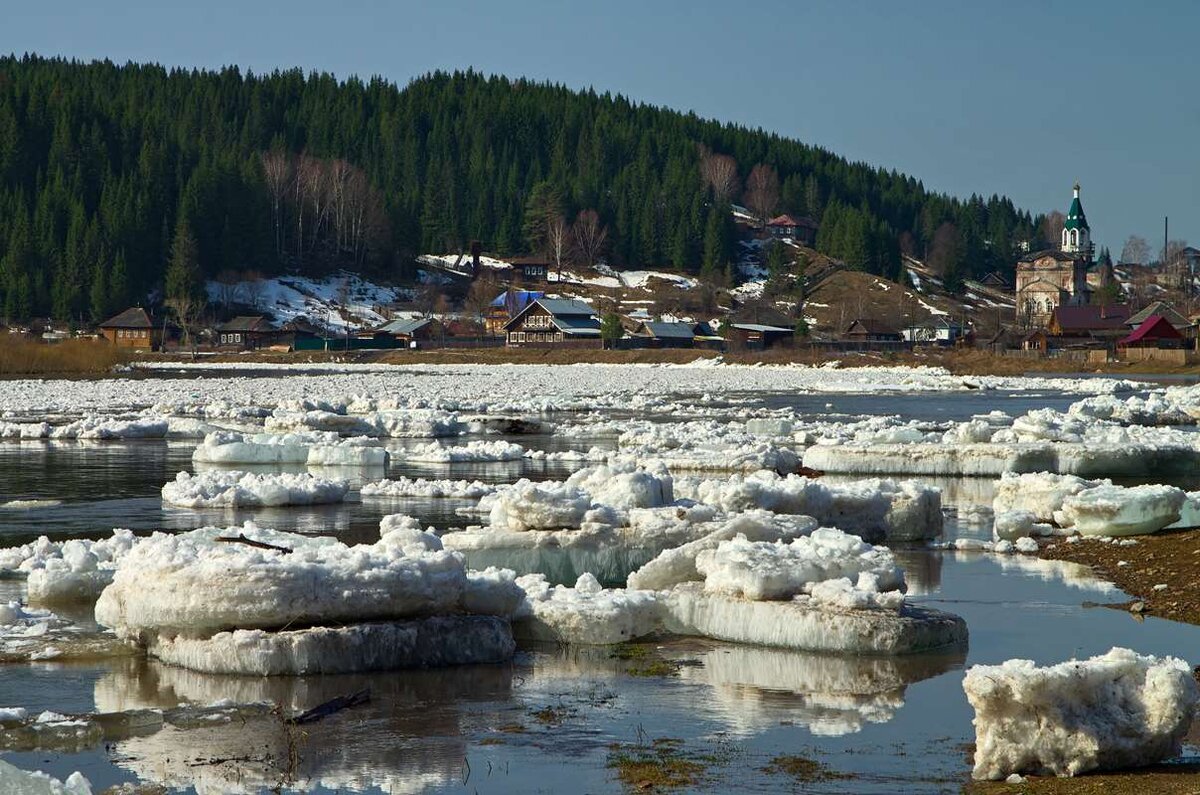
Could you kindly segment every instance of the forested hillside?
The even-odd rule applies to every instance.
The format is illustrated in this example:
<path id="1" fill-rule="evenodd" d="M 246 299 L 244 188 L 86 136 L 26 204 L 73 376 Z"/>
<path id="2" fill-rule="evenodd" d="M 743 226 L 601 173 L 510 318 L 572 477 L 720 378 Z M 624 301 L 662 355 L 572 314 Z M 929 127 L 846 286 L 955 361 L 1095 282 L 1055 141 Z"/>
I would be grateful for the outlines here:
<path id="1" fill-rule="evenodd" d="M 196 280 L 230 270 L 319 274 L 338 267 L 403 276 L 419 251 L 456 251 L 475 239 L 497 254 L 558 250 L 586 265 L 603 256 L 615 267 L 675 267 L 725 279 L 734 248 L 730 203 L 743 203 L 761 217 L 785 210 L 821 221 L 818 248 L 861 269 L 894 276 L 902 249 L 925 258 L 952 283 L 969 273 L 1011 267 L 1015 242 L 1035 237 L 1038 221 L 1003 198 L 959 200 L 928 192 L 916 178 L 861 164 L 777 135 L 632 102 L 623 97 L 474 73 L 430 74 L 402 88 L 378 78 L 367 82 L 293 70 L 268 75 L 168 69 L 152 65 L 73 62 L 29 56 L 0 59 L 0 306 L 6 319 L 46 315 L 79 321 L 99 317 L 157 290 L 196 291 Z"/>

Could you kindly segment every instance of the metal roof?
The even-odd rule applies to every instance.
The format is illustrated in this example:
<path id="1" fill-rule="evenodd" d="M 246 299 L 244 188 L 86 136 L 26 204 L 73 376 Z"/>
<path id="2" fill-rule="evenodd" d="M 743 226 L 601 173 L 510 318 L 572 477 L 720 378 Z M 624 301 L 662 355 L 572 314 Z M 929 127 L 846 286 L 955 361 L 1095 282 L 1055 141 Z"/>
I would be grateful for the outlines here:
<path id="1" fill-rule="evenodd" d="M 591 317 L 567 316 L 555 316 L 552 321 L 556 327 L 566 334 L 585 336 L 600 335 L 600 325 L 599 321 Z"/>
<path id="2" fill-rule="evenodd" d="M 1156 315 L 1164 317 L 1174 328 L 1188 328 L 1193 324 L 1170 305 L 1162 301 L 1155 301 L 1126 320 L 1125 324 L 1132 327 L 1140 326 L 1146 319 Z"/>
<path id="3" fill-rule="evenodd" d="M 696 335 L 692 325 L 680 322 L 664 322 L 646 321 L 641 324 L 652 337 L 661 338 L 690 339 Z"/>
<path id="4" fill-rule="evenodd" d="M 410 335 L 429 324 L 431 322 L 429 318 L 410 318 L 408 319 L 395 319 L 381 326 L 378 330 L 399 336 Z"/>
<path id="5" fill-rule="evenodd" d="M 731 328 L 748 331 L 759 332 L 778 332 L 793 333 L 795 330 L 780 327 L 760 324 L 748 323 L 734 323 Z"/>
<path id="6" fill-rule="evenodd" d="M 535 302 L 554 316 L 577 316 L 581 315 L 590 316 L 595 315 L 595 310 L 588 304 L 578 300 L 570 299 L 556 299 L 540 298 Z"/>
<path id="7" fill-rule="evenodd" d="M 220 326 L 217 330 L 226 332 L 233 331 L 256 331 L 269 329 L 269 325 L 264 317 L 260 315 L 253 316 L 238 316 L 231 319 Z"/>

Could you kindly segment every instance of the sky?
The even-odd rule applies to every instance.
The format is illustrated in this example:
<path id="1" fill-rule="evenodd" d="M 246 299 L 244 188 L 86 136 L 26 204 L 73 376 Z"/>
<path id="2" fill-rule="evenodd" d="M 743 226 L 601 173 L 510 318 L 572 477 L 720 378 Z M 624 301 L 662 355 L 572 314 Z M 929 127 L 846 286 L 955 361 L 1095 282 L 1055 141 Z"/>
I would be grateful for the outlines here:
<path id="1" fill-rule="evenodd" d="M 1002 194 L 1033 213 L 1068 209 L 1073 182 L 1079 181 L 1094 240 L 1118 253 L 1132 233 L 1161 246 L 1164 216 L 1170 216 L 1170 237 L 1200 245 L 1200 1 L 1175 0 L 1135 3 L 1104 0 L 953 2 L 939 0 L 807 2 L 764 0 L 751 4 L 662 0 L 434 2 L 266 2 L 217 0 L 200 2 L 3 0 L 0 51 L 199 67 L 235 64 L 258 72 L 297 66 L 347 76 L 382 76 L 401 85 L 430 70 L 464 68 L 586 87 L 795 137 L 846 157 L 914 175 L 931 189 L 960 196 Z"/>

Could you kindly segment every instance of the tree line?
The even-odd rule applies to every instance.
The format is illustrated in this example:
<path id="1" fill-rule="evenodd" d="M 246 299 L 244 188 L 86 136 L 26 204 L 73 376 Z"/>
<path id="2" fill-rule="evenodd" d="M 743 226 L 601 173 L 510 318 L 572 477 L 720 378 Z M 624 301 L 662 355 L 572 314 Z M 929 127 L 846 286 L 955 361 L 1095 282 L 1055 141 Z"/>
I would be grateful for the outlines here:
<path id="1" fill-rule="evenodd" d="M 183 226 L 201 280 L 229 270 L 322 275 L 342 267 L 406 279 L 419 252 L 463 251 L 475 239 L 497 255 L 536 253 L 586 265 L 603 259 L 616 268 L 664 266 L 734 281 L 737 233 L 731 211 L 739 203 L 761 220 L 785 211 L 819 221 L 818 249 L 855 267 L 890 276 L 899 271 L 901 251 L 938 258 L 948 273 L 970 274 L 1011 267 L 1016 242 L 1036 238 L 1041 222 L 1000 197 L 960 200 L 928 190 L 913 177 L 844 158 L 782 136 L 631 101 L 623 96 L 468 71 L 425 75 L 402 88 L 379 77 L 365 80 L 292 70 L 255 75 L 236 68 L 193 70 L 100 61 L 87 63 L 29 55 L 0 58 L 0 308 L 7 319 L 46 315 L 65 320 L 96 319 L 136 301 L 166 298 L 166 273 Z"/>

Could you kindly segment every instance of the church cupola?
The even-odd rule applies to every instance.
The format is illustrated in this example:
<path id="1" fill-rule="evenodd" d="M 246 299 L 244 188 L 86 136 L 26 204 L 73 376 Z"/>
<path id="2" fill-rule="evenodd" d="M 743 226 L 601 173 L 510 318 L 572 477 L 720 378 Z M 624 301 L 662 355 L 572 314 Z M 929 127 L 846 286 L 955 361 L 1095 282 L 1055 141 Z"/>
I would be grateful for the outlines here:
<path id="1" fill-rule="evenodd" d="M 1074 185 L 1073 199 L 1063 226 L 1061 248 L 1063 252 L 1089 258 L 1092 253 L 1092 245 L 1090 239 L 1090 229 L 1080 201 L 1080 186 L 1078 182 Z"/>

